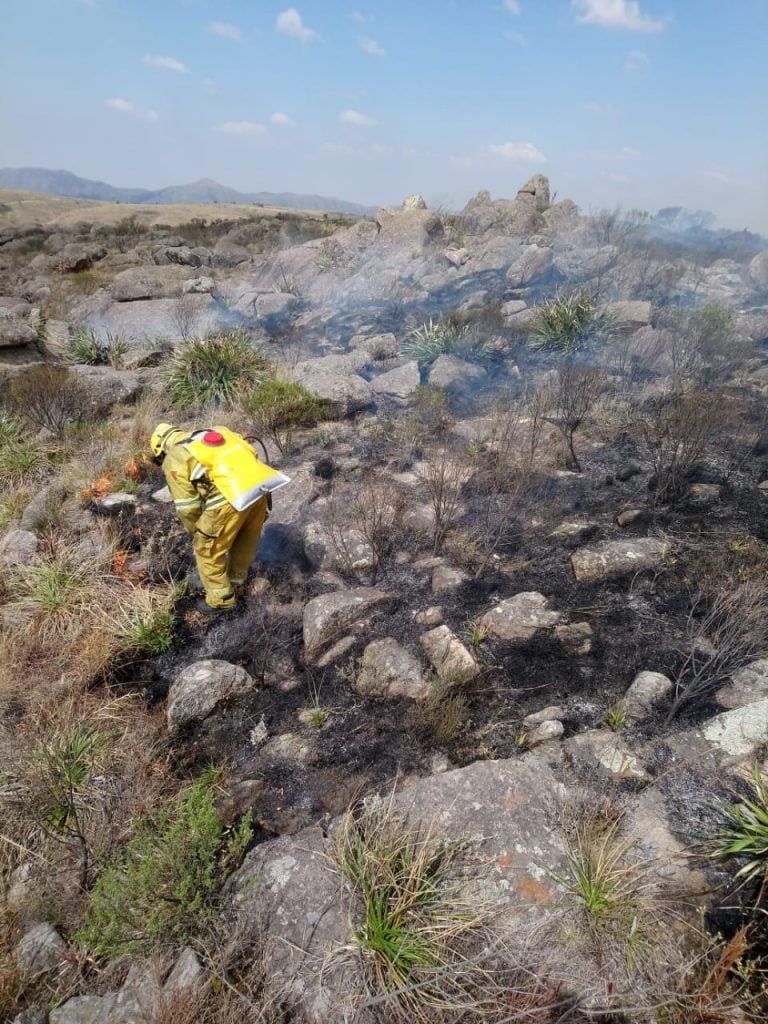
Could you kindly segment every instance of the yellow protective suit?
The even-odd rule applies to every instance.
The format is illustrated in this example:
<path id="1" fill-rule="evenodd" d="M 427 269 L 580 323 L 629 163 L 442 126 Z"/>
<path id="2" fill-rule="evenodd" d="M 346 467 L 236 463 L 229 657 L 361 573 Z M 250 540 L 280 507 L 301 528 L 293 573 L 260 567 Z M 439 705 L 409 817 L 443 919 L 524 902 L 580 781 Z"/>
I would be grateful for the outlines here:
<path id="1" fill-rule="evenodd" d="M 212 482 L 213 473 L 195 457 L 196 443 L 186 431 L 175 431 L 167 439 L 162 467 L 175 506 L 184 526 L 193 537 L 192 543 L 199 575 L 205 590 L 206 601 L 211 607 L 224 608 L 234 606 L 236 597 L 234 588 L 244 583 L 258 544 L 267 515 L 267 498 L 266 493 L 241 510 L 236 509 Z M 240 436 L 227 431 L 226 436 L 246 445 L 255 459 L 255 454 Z M 223 484 L 228 491 L 232 491 L 231 482 Z M 199 455 L 206 456 L 197 448 Z"/>

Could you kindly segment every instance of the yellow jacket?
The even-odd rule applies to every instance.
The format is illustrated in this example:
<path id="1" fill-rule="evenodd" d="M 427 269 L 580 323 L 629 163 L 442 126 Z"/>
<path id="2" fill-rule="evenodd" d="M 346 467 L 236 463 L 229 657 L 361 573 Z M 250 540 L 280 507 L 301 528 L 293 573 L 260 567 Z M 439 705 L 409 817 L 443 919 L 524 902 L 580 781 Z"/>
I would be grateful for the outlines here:
<path id="1" fill-rule="evenodd" d="M 218 443 L 212 444 L 207 443 L 209 432 L 205 430 L 194 431 L 191 435 L 177 430 L 166 442 L 163 470 L 177 511 L 187 531 L 193 534 L 200 515 L 229 503 L 237 512 L 242 512 L 271 491 L 289 482 L 288 478 L 260 461 L 251 446 L 242 436 L 223 427 L 215 427 L 212 432 L 218 436 Z"/>

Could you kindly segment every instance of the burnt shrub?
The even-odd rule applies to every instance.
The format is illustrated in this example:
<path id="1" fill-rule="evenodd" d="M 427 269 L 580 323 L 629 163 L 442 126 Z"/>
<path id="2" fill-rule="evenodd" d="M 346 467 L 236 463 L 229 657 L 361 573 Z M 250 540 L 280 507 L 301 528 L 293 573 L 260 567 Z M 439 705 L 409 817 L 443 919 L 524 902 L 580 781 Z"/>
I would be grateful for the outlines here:
<path id="1" fill-rule="evenodd" d="M 62 436 L 68 424 L 86 419 L 89 414 L 89 398 L 87 390 L 72 371 L 62 365 L 41 364 L 10 380 L 4 394 L 4 402 L 12 412 L 23 419 L 33 428 L 45 428 L 58 437 Z"/>
<path id="2" fill-rule="evenodd" d="M 552 383 L 544 389 L 543 396 L 544 420 L 555 426 L 560 432 L 566 444 L 572 468 L 579 472 L 583 470 L 575 449 L 575 436 L 607 388 L 605 375 L 596 367 L 579 365 L 568 357 L 557 366 Z"/>
<path id="3" fill-rule="evenodd" d="M 694 468 L 710 446 L 722 438 L 732 424 L 732 412 L 723 402 L 712 402 L 712 394 L 699 388 L 690 388 L 683 391 L 674 391 L 648 402 L 635 416 L 634 421 L 639 440 L 649 456 L 653 470 L 651 485 L 654 503 L 676 501 L 681 498 Z"/>
<path id="4" fill-rule="evenodd" d="M 739 337 L 733 312 L 719 303 L 709 303 L 692 310 L 671 306 L 660 311 L 658 322 L 664 341 L 663 350 L 669 363 L 674 387 L 680 388 L 692 383 L 703 385 L 728 380 L 743 367 L 753 351 L 753 343 L 748 339 Z"/>

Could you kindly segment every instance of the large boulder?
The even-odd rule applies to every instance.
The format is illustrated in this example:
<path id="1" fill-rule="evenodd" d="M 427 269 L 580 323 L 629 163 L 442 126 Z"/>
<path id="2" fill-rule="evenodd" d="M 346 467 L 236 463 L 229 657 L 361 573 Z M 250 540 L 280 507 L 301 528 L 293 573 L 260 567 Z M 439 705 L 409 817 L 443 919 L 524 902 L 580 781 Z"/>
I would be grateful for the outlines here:
<path id="1" fill-rule="evenodd" d="M 503 943 L 513 943 L 533 929 L 555 921 L 561 894 L 553 873 L 564 873 L 564 845 L 547 812 L 553 798 L 565 800 L 568 792 L 545 761 L 532 754 L 523 759 L 478 761 L 470 766 L 418 780 L 394 797 L 392 830 L 400 820 L 431 827 L 462 851 L 456 870 L 455 898 L 475 907 L 485 906 Z M 349 949 L 350 935 L 359 925 L 359 909 L 346 898 L 339 875 L 333 864 L 334 847 L 341 824 L 337 819 L 326 828 L 315 827 L 259 845 L 250 853 L 228 887 L 237 921 L 232 933 L 245 943 L 258 936 L 261 947 L 269 951 L 271 975 L 289 1008 L 306 1024 L 327 1024 L 344 1021 L 367 1022 L 371 1019 L 358 1008 L 365 987 L 347 971 L 321 971 L 317 968 L 336 950 Z"/>
<path id="2" fill-rule="evenodd" d="M 553 261 L 553 250 L 547 246 L 530 245 L 525 248 L 520 256 L 508 269 L 506 275 L 506 283 L 509 288 L 517 289 L 527 285 L 536 280 L 546 277 L 551 272 Z"/>
<path id="3" fill-rule="evenodd" d="M 300 304 L 300 300 L 294 294 L 286 292 L 272 292 L 258 295 L 254 303 L 257 316 L 269 326 L 277 326 L 288 320 Z"/>
<path id="4" fill-rule="evenodd" d="M 189 273 L 182 267 L 168 266 L 130 267 L 117 274 L 107 289 L 116 302 L 130 302 L 139 300 L 168 298 L 180 295 Z"/>
<path id="5" fill-rule="evenodd" d="M 389 400 L 396 405 L 406 405 L 416 392 L 420 384 L 420 373 L 417 361 L 413 360 L 401 366 L 379 375 L 369 383 L 373 392 L 379 399 Z"/>
<path id="6" fill-rule="evenodd" d="M 320 595 L 309 601 L 305 607 L 303 615 L 303 636 L 306 653 L 310 656 L 338 633 L 363 617 L 368 611 L 390 599 L 388 594 L 375 588 L 360 587 Z"/>
<path id="7" fill-rule="evenodd" d="M 613 317 L 618 328 L 625 333 L 631 333 L 645 327 L 650 326 L 652 311 L 652 305 L 650 301 L 624 300 L 608 304 L 607 310 Z"/>
<path id="8" fill-rule="evenodd" d="M 550 609 L 548 599 L 538 592 L 523 592 L 501 602 L 482 616 L 480 623 L 491 635 L 504 640 L 519 642 L 526 642 L 533 638 L 538 631 L 556 626 L 562 619 L 562 613 Z"/>
<path id="9" fill-rule="evenodd" d="M 56 269 L 61 273 L 75 273 L 85 271 L 91 268 L 93 264 L 103 259 L 107 254 L 107 249 L 102 245 L 91 243 L 71 243 L 64 246 L 58 253 L 53 261 Z"/>
<path id="10" fill-rule="evenodd" d="M 728 711 L 711 718 L 702 728 L 703 736 L 709 743 L 724 754 L 728 760 L 736 762 L 752 758 L 768 741 L 768 698 Z"/>
<path id="11" fill-rule="evenodd" d="M 293 379 L 304 386 L 326 405 L 331 415 L 341 418 L 372 405 L 374 400 L 373 392 L 368 382 L 362 377 L 350 369 L 343 370 L 336 357 L 330 356 L 297 363 L 292 370 Z"/>
<path id="12" fill-rule="evenodd" d="M 669 542 L 655 538 L 637 538 L 615 541 L 607 541 L 590 548 L 578 549 L 571 557 L 571 563 L 576 579 L 580 582 L 591 582 L 615 576 L 625 575 L 660 566 L 670 547 Z"/>
<path id="13" fill-rule="evenodd" d="M 145 379 L 138 371 L 117 370 L 104 366 L 72 365 L 71 370 L 85 391 L 88 410 L 93 417 L 105 414 L 115 405 L 132 403 L 141 395 L 145 386 Z"/>
<path id="14" fill-rule="evenodd" d="M 66 943 L 50 923 L 42 923 L 34 926 L 23 935 L 16 948 L 15 953 L 17 962 L 22 971 L 27 974 L 34 975 L 53 971 L 60 967 L 66 951 Z"/>
<path id="15" fill-rule="evenodd" d="M 157 265 L 173 265 L 197 268 L 204 264 L 200 255 L 185 245 L 175 246 L 163 245 L 155 248 L 151 255 L 152 262 Z"/>
<path id="16" fill-rule="evenodd" d="M 252 261 L 251 253 L 246 248 L 234 241 L 227 236 L 223 236 L 215 245 L 212 259 L 214 266 L 222 268 L 230 268 L 239 267 Z"/>
<path id="17" fill-rule="evenodd" d="M 168 696 L 167 719 L 169 729 L 172 733 L 192 722 L 204 719 L 223 701 L 250 692 L 256 688 L 256 683 L 246 670 L 229 662 L 213 659 L 206 659 L 192 664 L 179 672 L 170 688 Z"/>
<path id="18" fill-rule="evenodd" d="M 534 175 L 518 190 L 516 199 L 525 202 L 532 202 L 536 210 L 540 213 L 546 212 L 550 205 L 550 185 L 547 177 L 541 174 Z"/>
<path id="19" fill-rule="evenodd" d="M 441 216 L 427 209 L 415 208 L 408 208 L 401 211 L 396 211 L 386 207 L 378 210 L 375 218 L 378 229 L 377 245 L 381 247 L 392 248 L 404 253 L 420 253 L 444 237 L 444 226 Z"/>
<path id="20" fill-rule="evenodd" d="M 423 675 L 419 659 L 405 649 L 393 637 L 371 642 L 366 648 L 361 659 L 360 669 L 353 685 L 354 689 L 363 696 L 388 698 L 403 697 L 418 699 L 426 697 L 429 686 Z"/>
<path id="21" fill-rule="evenodd" d="M 29 324 L 19 317 L 3 309 L 0 313 L 0 349 L 24 347 L 35 343 L 38 337 Z"/>
<path id="22" fill-rule="evenodd" d="M 428 375 L 429 384 L 441 388 L 450 394 L 459 394 L 467 392 L 479 383 L 485 380 L 487 374 L 483 368 L 469 363 L 455 356 L 449 355 L 441 355 L 436 358 L 430 368 Z"/>

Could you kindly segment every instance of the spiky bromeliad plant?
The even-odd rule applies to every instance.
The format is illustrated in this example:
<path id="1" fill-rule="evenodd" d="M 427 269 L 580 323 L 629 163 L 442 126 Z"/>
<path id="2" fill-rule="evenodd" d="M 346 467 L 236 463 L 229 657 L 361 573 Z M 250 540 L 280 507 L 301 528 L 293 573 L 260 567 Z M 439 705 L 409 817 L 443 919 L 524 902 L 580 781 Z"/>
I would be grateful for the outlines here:
<path id="1" fill-rule="evenodd" d="M 182 408 L 230 406 L 238 394 L 251 391 L 269 376 L 269 362 L 244 331 L 233 331 L 191 341 L 176 351 L 169 370 L 169 387 L 173 403 Z"/>
<path id="2" fill-rule="evenodd" d="M 726 857 L 735 856 L 747 858 L 745 863 L 737 872 L 735 877 L 743 879 L 748 882 L 762 878 L 764 883 L 768 880 L 768 786 L 763 779 L 759 762 L 755 762 L 753 769 L 754 795 L 752 799 L 742 797 L 728 809 L 728 823 L 718 837 L 715 852 L 716 857 Z"/>
<path id="3" fill-rule="evenodd" d="M 616 331 L 616 320 L 612 313 L 599 305 L 596 295 L 586 288 L 568 293 L 559 293 L 546 300 L 536 308 L 536 327 L 531 343 L 534 347 L 572 355 L 588 347 L 606 343 Z"/>
<path id="4" fill-rule="evenodd" d="M 423 364 L 431 363 L 440 355 L 455 355 L 471 360 L 482 361 L 491 357 L 492 351 L 485 341 L 465 325 L 458 325 L 447 319 L 437 321 L 431 319 L 412 331 L 402 346 L 403 353 Z"/>

